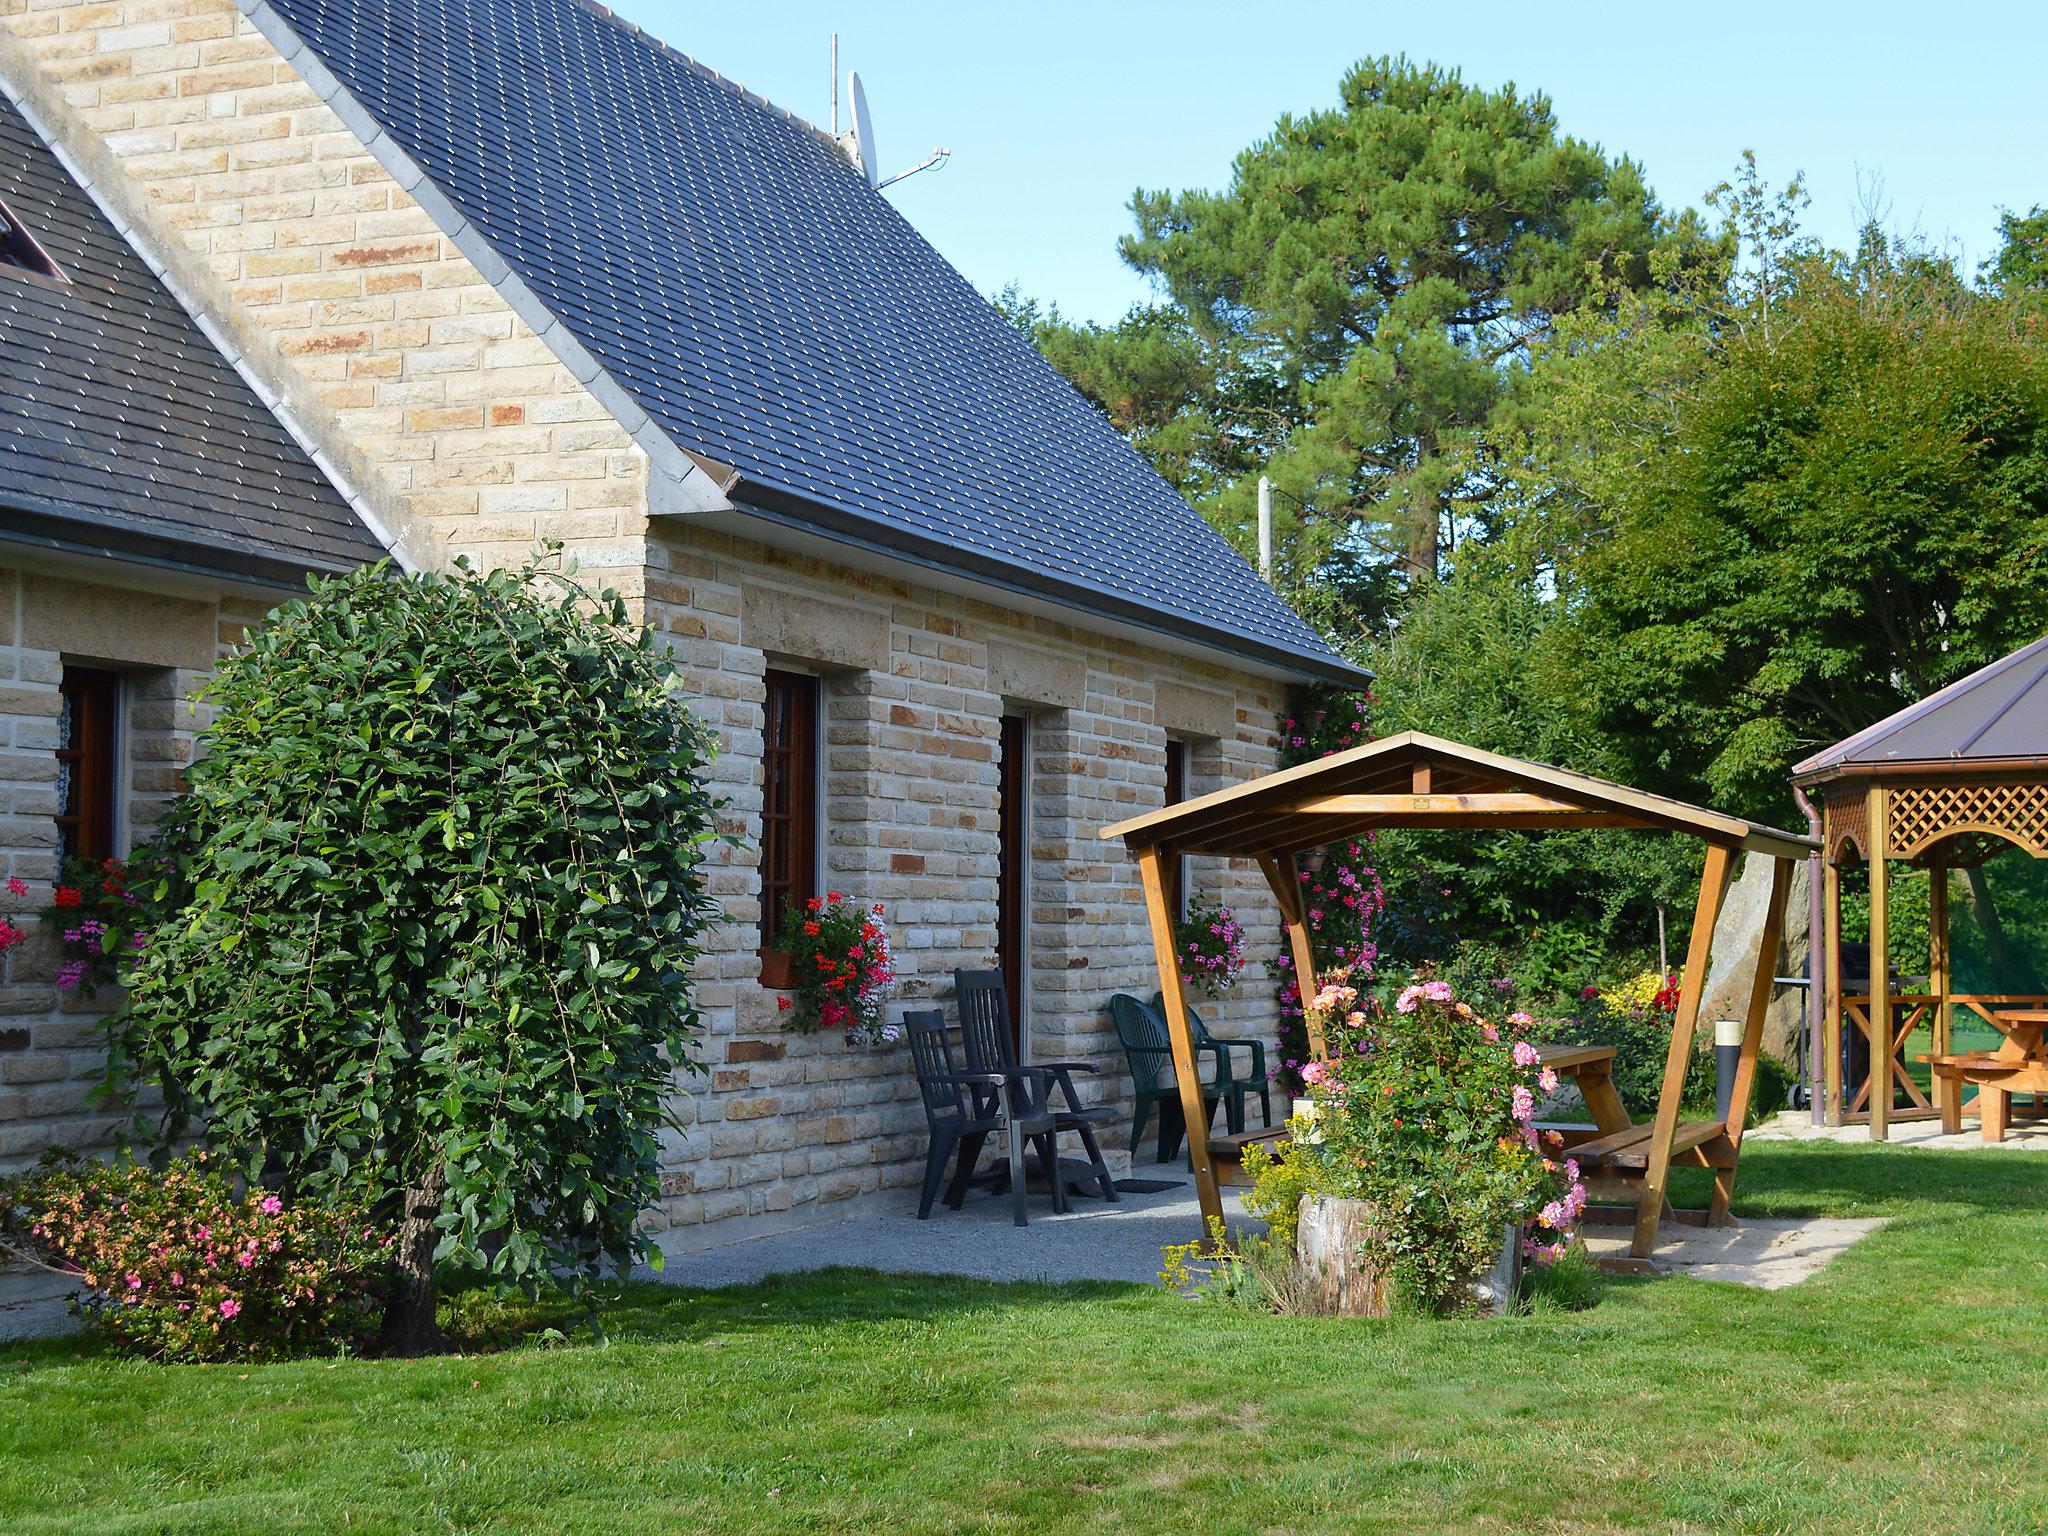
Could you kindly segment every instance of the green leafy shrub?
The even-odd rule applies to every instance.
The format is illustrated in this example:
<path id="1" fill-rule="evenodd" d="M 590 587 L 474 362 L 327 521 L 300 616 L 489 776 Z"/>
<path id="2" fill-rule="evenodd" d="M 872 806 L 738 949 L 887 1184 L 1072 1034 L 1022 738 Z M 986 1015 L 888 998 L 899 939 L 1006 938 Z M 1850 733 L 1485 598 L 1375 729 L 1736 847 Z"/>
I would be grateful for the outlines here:
<path id="1" fill-rule="evenodd" d="M 1299 873 L 1315 967 L 1319 976 L 1341 968 L 1359 976 L 1369 976 L 1380 954 L 1379 931 L 1387 907 L 1379 876 L 1369 858 L 1367 841 L 1350 837 L 1302 856 Z M 1287 713 L 1279 719 L 1280 768 L 1313 762 L 1370 741 L 1369 695 L 1326 687 L 1306 687 L 1291 694 Z M 1284 941 L 1268 967 L 1277 985 L 1278 1019 L 1273 1077 L 1283 1092 L 1298 1092 L 1310 1053 L 1291 949 Z"/>
<path id="2" fill-rule="evenodd" d="M 1297 1229 L 1300 1199 L 1315 1190 L 1316 1169 L 1291 1139 L 1269 1151 L 1266 1143 L 1247 1143 L 1242 1156 L 1242 1171 L 1252 1180 L 1242 1199 L 1246 1212 L 1267 1222 L 1268 1234 L 1277 1245 L 1291 1250 Z"/>
<path id="3" fill-rule="evenodd" d="M 157 897 L 165 915 L 132 975 L 129 1007 L 112 1028 L 107 1091 L 159 1084 L 166 1110 L 147 1131 L 168 1143 L 197 1127 L 238 1166 L 297 1201 L 360 1202 L 379 1223 L 402 1223 L 388 1333 L 401 1349 L 432 1343 L 435 1263 L 530 1287 L 659 1256 L 635 1224 L 658 1195 L 659 1136 L 700 1028 L 689 975 L 714 908 L 702 875 L 716 804 L 699 780 L 713 744 L 672 695 L 672 670 L 649 632 L 628 630 L 624 602 L 541 563 L 515 573 L 398 576 L 382 567 L 314 583 L 309 597 L 283 605 L 216 674 L 208 694 L 214 711 L 184 797 L 165 820 Z"/>
<path id="4" fill-rule="evenodd" d="M 1626 1108 L 1639 1119 L 1655 1112 L 1662 1092 L 1677 1005 L 1677 978 L 1659 979 L 1653 971 L 1610 990 L 1588 986 L 1572 1008 L 1545 1022 L 1545 1033 L 1560 1043 L 1614 1047 L 1613 1083 Z M 1690 1110 L 1710 1109 L 1715 1100 L 1716 1072 L 1711 1025 L 1695 1030 L 1694 1050 L 1688 1061 L 1681 1102 Z"/>
<path id="5" fill-rule="evenodd" d="M 255 1186 L 239 1194 L 219 1163 L 196 1151 L 156 1171 L 131 1163 L 59 1162 L 16 1178 L 0 1191 L 0 1216 L 12 1254 L 77 1276 L 90 1293 L 75 1305 L 80 1315 L 125 1348 L 167 1362 L 275 1358 L 356 1347 L 375 1335 L 384 1304 L 393 1237 L 354 1205 L 288 1205 L 279 1195 Z"/>

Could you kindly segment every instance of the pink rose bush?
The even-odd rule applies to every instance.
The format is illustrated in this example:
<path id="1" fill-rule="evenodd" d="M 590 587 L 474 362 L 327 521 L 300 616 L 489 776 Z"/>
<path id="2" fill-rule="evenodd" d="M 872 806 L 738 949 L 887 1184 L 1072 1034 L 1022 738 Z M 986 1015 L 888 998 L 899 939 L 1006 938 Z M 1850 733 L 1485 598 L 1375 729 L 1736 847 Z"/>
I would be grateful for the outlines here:
<path id="1" fill-rule="evenodd" d="M 1304 1068 L 1314 1133 L 1298 1138 L 1289 1155 L 1292 1171 L 1313 1192 L 1364 1201 L 1374 1208 L 1375 1260 L 1392 1273 L 1406 1298 L 1425 1310 L 1450 1313 L 1465 1306 L 1472 1282 L 1496 1262 L 1504 1228 L 1516 1229 L 1525 1259 L 1540 1266 L 1555 1262 L 1572 1243 L 1588 1197 L 1577 1166 L 1533 1125 L 1537 1105 L 1556 1080 L 1522 1032 L 1534 1022 L 1520 1013 L 1497 1025 L 1457 998 L 1449 983 L 1431 977 L 1402 988 L 1387 1008 L 1360 993 L 1349 973 L 1336 972 L 1309 1003 L 1308 1018 L 1322 1028 L 1329 1057 Z"/>
<path id="2" fill-rule="evenodd" d="M 166 1361 L 260 1360 L 364 1346 L 379 1332 L 394 1238 L 347 1203 L 297 1206 L 256 1187 L 239 1193 L 225 1171 L 203 1152 L 195 1152 L 158 1171 L 131 1163 L 53 1162 L 0 1186 L 0 1255 L 75 1276 L 88 1292 L 74 1306 L 86 1320 L 127 1350 Z"/>

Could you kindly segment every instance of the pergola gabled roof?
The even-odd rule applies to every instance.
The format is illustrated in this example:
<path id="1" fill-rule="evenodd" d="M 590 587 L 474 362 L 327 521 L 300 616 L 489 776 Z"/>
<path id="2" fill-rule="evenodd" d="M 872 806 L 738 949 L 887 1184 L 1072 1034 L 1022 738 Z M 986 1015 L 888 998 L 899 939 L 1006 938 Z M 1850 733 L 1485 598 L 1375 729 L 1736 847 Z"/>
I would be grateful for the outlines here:
<path id="1" fill-rule="evenodd" d="M 1916 764 L 1985 769 L 2022 762 L 2048 765 L 2048 636 L 1991 663 L 1798 764 L 1793 771 L 1794 783 L 1805 784 L 1845 774 L 1867 774 Z"/>
<path id="2" fill-rule="evenodd" d="M 1616 827 L 1684 833 L 1727 847 L 1787 858 L 1803 858 L 1818 850 L 1812 839 L 1577 772 L 1497 754 L 1422 733 L 1410 731 L 1126 820 L 1101 831 L 1103 839 L 1121 839 L 1133 850 L 1170 844 L 1174 852 L 1266 857 L 1295 853 L 1382 827 L 1463 827 L 1473 829 Z"/>

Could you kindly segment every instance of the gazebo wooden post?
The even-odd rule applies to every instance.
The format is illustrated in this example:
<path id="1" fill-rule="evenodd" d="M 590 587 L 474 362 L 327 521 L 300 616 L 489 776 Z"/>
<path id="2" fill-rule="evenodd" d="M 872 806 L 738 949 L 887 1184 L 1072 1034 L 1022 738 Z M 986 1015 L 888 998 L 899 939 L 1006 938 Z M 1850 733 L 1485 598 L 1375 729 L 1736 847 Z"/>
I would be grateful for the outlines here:
<path id="1" fill-rule="evenodd" d="M 1203 1222 L 1203 1251 L 1210 1251 L 1215 1223 L 1223 1221 L 1222 1198 L 1209 1153 L 1209 1121 L 1196 1059 L 1178 950 L 1168 900 L 1165 860 L 1173 854 L 1168 845 L 1156 844 L 1142 848 L 1138 859 L 1176 1077 L 1179 1088 L 1189 1153 Z"/>
<path id="2" fill-rule="evenodd" d="M 1756 1063 L 1773 990 L 1793 872 L 1792 860 L 1777 857 L 1773 862 L 1773 880 L 1746 1013 L 1744 1034 L 1726 1124 L 1726 1135 L 1738 1159 L 1753 1090 Z M 1708 1215 L 1709 1225 L 1723 1225 L 1727 1221 L 1737 1170 L 1732 1166 L 1716 1170 Z"/>
<path id="3" fill-rule="evenodd" d="M 1888 952 L 1889 926 L 1889 899 L 1887 799 L 1883 782 L 1874 782 L 1867 793 L 1868 847 L 1867 854 L 1870 893 L 1869 940 L 1869 1003 L 1867 1011 L 1869 1042 L 1868 1106 L 1871 1140 L 1887 1140 L 1892 1097 L 1892 1019 Z"/>
<path id="4" fill-rule="evenodd" d="M 1830 1126 L 1842 1125 L 1845 1111 L 1843 1071 L 1843 1004 L 1842 1000 L 1840 867 L 1834 854 L 1824 854 L 1823 952 L 1824 1006 L 1824 1120 Z"/>
<path id="5" fill-rule="evenodd" d="M 1938 852 L 1928 856 L 1930 933 L 1929 990 L 1933 997 L 1930 1054 L 1937 1056 L 1948 1055 L 1951 1049 L 1951 998 L 1952 990 L 1949 921 L 1949 868 Z M 1931 1080 L 1932 1097 L 1937 1111 L 1942 1109 L 1948 1096 L 1959 1090 L 1937 1074 Z"/>
<path id="6" fill-rule="evenodd" d="M 1631 1253 L 1646 1258 L 1652 1253 L 1668 1186 L 1673 1142 L 1678 1127 L 1681 1103 L 1709 966 L 1714 931 L 1732 875 L 1736 851 L 1721 842 L 1708 843 L 1662 1089 L 1650 1144 L 1648 1165 L 1638 1205 Z"/>

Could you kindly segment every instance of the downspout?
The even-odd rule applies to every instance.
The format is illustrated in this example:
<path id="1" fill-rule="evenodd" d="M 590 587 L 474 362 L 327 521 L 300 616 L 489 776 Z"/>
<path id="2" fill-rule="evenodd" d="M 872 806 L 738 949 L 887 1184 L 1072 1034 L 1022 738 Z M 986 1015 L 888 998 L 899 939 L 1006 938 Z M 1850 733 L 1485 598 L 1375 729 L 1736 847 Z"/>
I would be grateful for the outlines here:
<path id="1" fill-rule="evenodd" d="M 1807 1070 L 1811 1122 L 1818 1127 L 1825 1121 L 1824 1031 L 1822 1021 L 1825 1010 L 1822 990 L 1826 974 L 1822 947 L 1826 939 L 1823 896 L 1825 846 L 1823 819 L 1801 786 L 1793 786 L 1794 799 L 1807 818 L 1809 834 L 1819 846 L 1808 858 L 1809 888 L 1809 926 L 1806 1001 L 1808 1041 Z"/>

